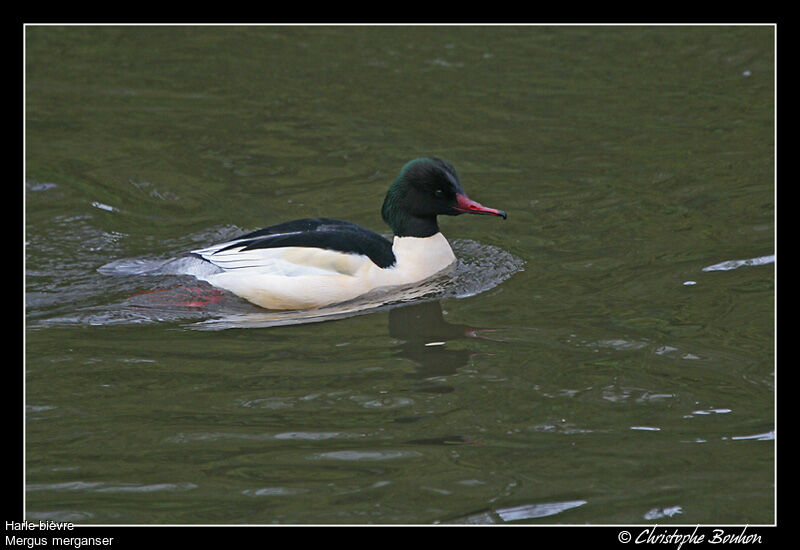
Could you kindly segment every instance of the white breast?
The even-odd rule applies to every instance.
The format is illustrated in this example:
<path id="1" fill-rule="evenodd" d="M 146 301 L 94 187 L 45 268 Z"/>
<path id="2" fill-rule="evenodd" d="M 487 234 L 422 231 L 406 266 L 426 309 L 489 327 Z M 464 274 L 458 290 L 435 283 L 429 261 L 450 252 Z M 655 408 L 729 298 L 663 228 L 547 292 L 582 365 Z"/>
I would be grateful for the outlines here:
<path id="1" fill-rule="evenodd" d="M 394 237 L 393 246 L 393 251 L 397 260 L 395 266 L 385 269 L 379 269 L 376 276 L 381 284 L 376 286 L 384 286 L 405 285 L 427 279 L 450 266 L 456 259 L 447 239 L 439 232 L 432 236 L 423 238 L 411 237 Z"/>

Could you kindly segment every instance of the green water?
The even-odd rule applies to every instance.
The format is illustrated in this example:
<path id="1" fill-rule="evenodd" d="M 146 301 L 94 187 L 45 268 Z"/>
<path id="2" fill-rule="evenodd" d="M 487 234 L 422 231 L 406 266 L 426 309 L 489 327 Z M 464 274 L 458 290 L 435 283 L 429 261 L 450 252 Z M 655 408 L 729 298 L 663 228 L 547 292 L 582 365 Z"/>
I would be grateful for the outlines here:
<path id="1" fill-rule="evenodd" d="M 25 518 L 100 524 L 748 523 L 774 523 L 775 377 L 774 28 L 767 26 L 679 27 L 429 27 L 81 27 L 31 26 L 25 31 L 25 294 Z M 100 268 L 116 261 L 156 263 L 242 232 L 295 218 L 323 216 L 347 219 L 386 234 L 379 209 L 388 185 L 406 160 L 432 154 L 453 162 L 471 198 L 508 212 L 508 219 L 460 216 L 439 222 L 459 256 L 484 256 L 485 264 L 465 264 L 463 291 L 327 322 L 289 326 L 213 325 L 218 319 L 255 310 L 232 295 L 206 307 L 176 307 L 141 300 L 165 289 L 202 286 L 176 274 L 110 275 Z"/>

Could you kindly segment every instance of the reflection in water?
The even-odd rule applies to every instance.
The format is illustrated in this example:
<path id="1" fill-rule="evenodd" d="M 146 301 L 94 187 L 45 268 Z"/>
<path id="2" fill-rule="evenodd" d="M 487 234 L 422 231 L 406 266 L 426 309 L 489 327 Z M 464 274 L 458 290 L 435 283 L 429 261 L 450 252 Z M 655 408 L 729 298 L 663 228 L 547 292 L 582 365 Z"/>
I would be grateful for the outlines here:
<path id="1" fill-rule="evenodd" d="M 108 263 L 97 270 L 104 275 L 139 280 L 144 276 L 177 277 L 188 284 L 136 291 L 123 304 L 126 310 L 135 311 L 139 320 L 151 315 L 153 320 L 201 318 L 187 327 L 197 330 L 218 330 L 238 328 L 263 328 L 330 321 L 388 310 L 388 333 L 402 342 L 395 353 L 418 366 L 412 377 L 422 380 L 454 374 L 461 367 L 468 364 L 474 352 L 467 349 L 452 349 L 446 346 L 449 341 L 467 338 L 493 339 L 490 334 L 495 329 L 448 323 L 444 318 L 440 299 L 472 296 L 493 288 L 522 268 L 522 261 L 501 249 L 467 240 L 456 240 L 453 245 L 459 259 L 452 272 L 415 285 L 376 291 L 345 303 L 305 311 L 271 311 L 260 308 L 188 277 L 207 267 L 207 263 L 194 257 L 183 257 L 167 260 L 125 259 Z M 432 381 L 419 391 L 442 393 L 452 391 L 451 387 Z"/>
<path id="2" fill-rule="evenodd" d="M 492 339 L 484 335 L 494 329 L 481 329 L 465 325 L 448 323 L 444 319 L 440 301 L 429 301 L 408 305 L 394 307 L 389 310 L 389 335 L 404 341 L 397 352 L 400 356 L 412 361 L 418 365 L 418 370 L 414 377 L 422 379 L 454 374 L 458 368 L 467 364 L 474 352 L 466 349 L 450 349 L 445 345 L 449 341 L 465 338 L 473 338 Z"/>

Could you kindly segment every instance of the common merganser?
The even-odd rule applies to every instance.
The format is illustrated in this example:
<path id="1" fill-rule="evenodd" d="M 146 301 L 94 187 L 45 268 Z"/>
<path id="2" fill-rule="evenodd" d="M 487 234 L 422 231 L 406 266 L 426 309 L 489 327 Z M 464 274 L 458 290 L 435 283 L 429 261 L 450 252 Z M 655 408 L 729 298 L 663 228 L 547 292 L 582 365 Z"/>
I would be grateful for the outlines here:
<path id="1" fill-rule="evenodd" d="M 212 285 L 229 291 L 261 307 L 273 310 L 292 310 L 317 308 L 347 301 L 379 288 L 413 284 L 430 278 L 453 266 L 456 258 L 448 242 L 439 229 L 436 215 L 482 214 L 506 217 L 506 212 L 484 206 L 466 197 L 453 165 L 439 158 L 419 158 L 405 164 L 387 192 L 381 215 L 394 233 L 393 242 L 374 232 L 350 222 L 324 218 L 302 219 L 283 223 L 248 233 L 236 239 L 191 252 L 218 267 L 217 272 L 199 277 Z"/>

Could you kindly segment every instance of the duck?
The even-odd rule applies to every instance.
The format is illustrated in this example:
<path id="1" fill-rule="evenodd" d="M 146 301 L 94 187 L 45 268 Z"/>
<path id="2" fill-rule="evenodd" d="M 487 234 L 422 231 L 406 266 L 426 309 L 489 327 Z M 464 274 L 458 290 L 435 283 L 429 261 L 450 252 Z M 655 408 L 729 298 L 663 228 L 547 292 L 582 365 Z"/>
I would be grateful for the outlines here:
<path id="1" fill-rule="evenodd" d="M 196 276 L 216 288 L 228 291 L 262 308 L 270 310 L 309 310 L 347 302 L 379 289 L 411 285 L 425 281 L 451 270 L 457 261 L 448 240 L 442 235 L 437 222 L 437 215 L 456 216 L 463 214 L 489 215 L 508 218 L 504 211 L 484 206 L 468 197 L 452 164 L 435 156 L 413 159 L 403 166 L 387 191 L 381 210 L 382 217 L 393 233 L 392 240 L 354 223 L 330 218 L 307 218 L 289 221 L 247 233 L 234 239 L 204 248 L 192 250 L 191 254 L 214 266 L 212 270 Z"/>

